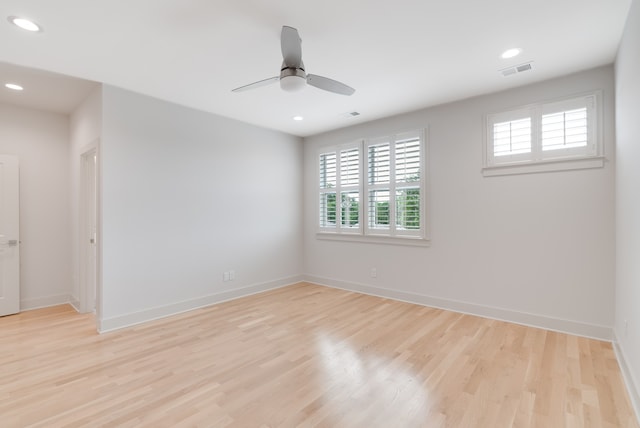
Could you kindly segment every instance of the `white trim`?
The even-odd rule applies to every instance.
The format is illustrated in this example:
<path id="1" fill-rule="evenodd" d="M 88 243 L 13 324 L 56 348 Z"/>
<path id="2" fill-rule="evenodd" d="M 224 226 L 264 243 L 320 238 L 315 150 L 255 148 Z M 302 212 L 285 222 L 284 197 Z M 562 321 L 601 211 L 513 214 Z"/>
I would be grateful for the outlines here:
<path id="1" fill-rule="evenodd" d="M 482 168 L 482 173 L 485 177 L 506 175 L 525 174 L 546 172 L 598 168 L 604 167 L 605 161 L 605 157 L 593 157 L 589 158 L 552 160 L 538 162 L 534 163 L 508 164 L 490 166 Z"/>
<path id="2" fill-rule="evenodd" d="M 320 240 L 326 240 L 341 241 L 365 243 L 376 244 L 382 244 L 408 246 L 429 247 L 431 244 L 429 239 L 422 238 L 417 236 L 407 235 L 392 236 L 368 234 L 368 235 L 349 234 L 343 233 L 342 234 L 330 232 L 318 232 L 315 237 Z"/>
<path id="3" fill-rule="evenodd" d="M 28 299 L 24 299 L 20 301 L 20 307 L 21 311 L 25 311 L 60 305 L 65 304 L 70 304 L 72 300 L 70 294 L 61 294 L 57 295 Z"/>
<path id="4" fill-rule="evenodd" d="M 220 292 L 184 301 L 147 309 L 137 312 L 121 315 L 106 319 L 98 319 L 98 333 L 104 333 L 143 323 L 154 320 L 167 317 L 196 309 L 255 294 L 291 285 L 302 281 L 302 276 L 292 276 L 285 278 Z"/>
<path id="5" fill-rule="evenodd" d="M 72 296 L 70 296 L 70 300 L 68 303 L 77 311 L 75 312 L 81 313 L 80 308 L 80 302 Z"/>
<path id="6" fill-rule="evenodd" d="M 400 301 L 462 313 L 497 320 L 564 333 L 611 342 L 612 337 L 612 327 L 584 323 L 495 307 L 424 295 L 416 293 L 394 290 L 363 284 L 310 275 L 305 275 L 305 281 L 319 285 L 342 289 Z"/>
<path id="7" fill-rule="evenodd" d="M 628 363 L 628 357 L 627 359 L 623 348 L 621 347 L 614 329 L 613 334 L 613 347 L 619 364 L 623 379 L 627 389 L 632 406 L 634 408 L 637 420 L 640 424 L 640 382 L 634 375 L 631 368 Z"/>

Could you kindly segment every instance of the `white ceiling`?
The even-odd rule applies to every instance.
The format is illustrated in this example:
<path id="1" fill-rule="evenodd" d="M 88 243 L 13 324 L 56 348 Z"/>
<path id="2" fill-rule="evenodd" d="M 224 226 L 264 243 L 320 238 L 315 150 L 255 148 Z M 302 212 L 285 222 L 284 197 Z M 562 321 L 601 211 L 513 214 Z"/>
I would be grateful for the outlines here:
<path id="1" fill-rule="evenodd" d="M 70 114 L 85 99 L 92 89 L 96 87 L 97 83 L 54 73 L 14 65 L 0 62 L 0 103 L 6 103 L 64 114 Z M 19 83 L 25 90 L 18 92 L 4 88 L 4 83 Z"/>
<path id="2" fill-rule="evenodd" d="M 0 67 L 2 84 L 16 69 L 12 64 L 100 82 L 302 137 L 362 122 L 538 81 L 613 62 L 631 0 L 395 0 L 326 0 L 314 3 L 298 0 L 95 0 L 2 0 L 0 7 L 0 62 L 8 63 Z M 279 74 L 281 59 L 279 35 L 283 24 L 299 29 L 307 72 L 333 78 L 357 89 L 351 98 L 308 87 L 298 93 L 283 92 L 277 84 L 235 94 L 230 89 Z M 47 73 L 23 73 L 24 93 L 9 95 L 13 99 L 42 91 L 50 104 L 68 103 L 49 108 L 65 111 L 75 98 L 36 84 L 33 78 Z M 10 24 L 5 18 L 12 15 L 30 18 L 43 26 L 43 33 L 27 33 Z M 505 78 L 497 70 L 532 60 L 534 70 Z M 500 59 L 500 53 L 511 46 L 523 48 L 523 54 L 511 60 Z M 81 82 L 71 93 L 87 91 L 87 82 Z M 344 117 L 351 110 L 362 113 L 358 118 Z M 306 117 L 301 123 L 291 120 L 296 114 Z M 56 86 L 61 76 L 54 76 L 51 85 Z"/>

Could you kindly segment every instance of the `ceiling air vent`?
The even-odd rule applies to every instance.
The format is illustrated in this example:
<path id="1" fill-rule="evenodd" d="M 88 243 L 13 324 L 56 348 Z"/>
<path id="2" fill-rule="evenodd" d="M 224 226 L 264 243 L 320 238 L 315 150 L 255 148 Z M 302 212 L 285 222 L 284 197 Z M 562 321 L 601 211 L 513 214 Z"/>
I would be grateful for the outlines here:
<path id="1" fill-rule="evenodd" d="M 505 77 L 516 74 L 531 70 L 532 68 L 532 64 L 533 63 L 530 62 L 526 63 L 507 68 L 498 71 Z"/>

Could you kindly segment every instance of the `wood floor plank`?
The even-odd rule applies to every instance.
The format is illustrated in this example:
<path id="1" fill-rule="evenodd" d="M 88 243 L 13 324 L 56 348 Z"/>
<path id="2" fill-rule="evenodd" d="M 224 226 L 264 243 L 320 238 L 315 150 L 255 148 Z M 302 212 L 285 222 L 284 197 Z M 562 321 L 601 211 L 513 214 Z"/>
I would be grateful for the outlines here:
<path id="1" fill-rule="evenodd" d="M 69 306 L 52 307 L 0 318 L 0 427 L 8 427 L 384 427 L 638 427 L 612 348 L 609 343 L 303 283 L 101 335 L 96 334 L 92 316 L 75 313 Z"/>

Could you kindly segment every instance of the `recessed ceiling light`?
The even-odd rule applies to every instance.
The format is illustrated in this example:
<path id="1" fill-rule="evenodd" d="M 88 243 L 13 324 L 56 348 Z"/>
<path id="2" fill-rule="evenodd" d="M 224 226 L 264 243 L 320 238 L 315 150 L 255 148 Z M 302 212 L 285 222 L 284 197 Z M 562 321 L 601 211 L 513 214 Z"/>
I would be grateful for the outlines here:
<path id="1" fill-rule="evenodd" d="M 22 91 L 24 88 L 21 86 L 17 84 L 12 83 L 9 83 L 5 84 L 5 86 L 6 88 L 17 91 Z"/>
<path id="2" fill-rule="evenodd" d="M 13 24 L 24 30 L 32 32 L 41 32 L 42 28 L 36 23 L 30 20 L 24 18 L 13 16 L 7 18 Z"/>
<path id="3" fill-rule="evenodd" d="M 304 118 L 301 116 L 295 116 L 294 115 L 293 120 L 298 121 L 302 121 Z"/>
<path id="4" fill-rule="evenodd" d="M 506 59 L 512 58 L 517 56 L 523 51 L 519 48 L 513 48 L 505 51 L 501 54 L 501 58 Z"/>

